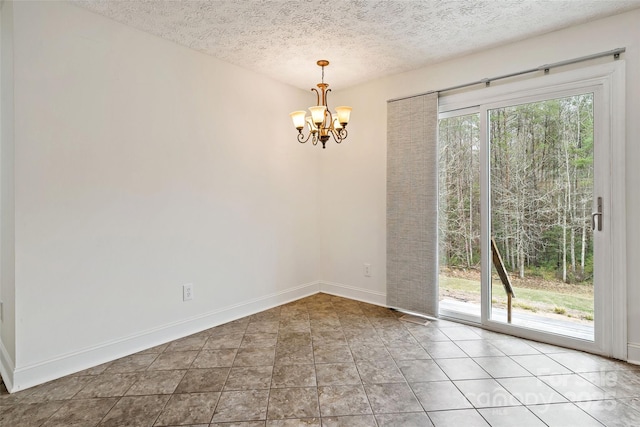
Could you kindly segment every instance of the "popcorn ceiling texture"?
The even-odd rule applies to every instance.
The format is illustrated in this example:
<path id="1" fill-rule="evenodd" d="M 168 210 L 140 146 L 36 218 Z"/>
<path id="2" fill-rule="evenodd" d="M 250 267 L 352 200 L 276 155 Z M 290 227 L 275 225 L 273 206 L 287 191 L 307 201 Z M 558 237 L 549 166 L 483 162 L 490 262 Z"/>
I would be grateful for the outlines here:
<path id="1" fill-rule="evenodd" d="M 569 0 L 540 1 L 528 0 L 487 0 L 483 1 L 453 0 L 326 0 L 322 1 L 196 0 L 169 1 L 161 0 L 71 0 L 76 4 L 125 24 L 202 52 L 227 62 L 262 73 L 280 81 L 305 89 L 312 87 L 320 80 L 320 71 L 315 64 L 318 59 L 330 59 L 325 80 L 334 88 L 342 88 L 377 78 L 418 68 L 456 56 L 503 44 L 640 7 L 640 0 Z"/>

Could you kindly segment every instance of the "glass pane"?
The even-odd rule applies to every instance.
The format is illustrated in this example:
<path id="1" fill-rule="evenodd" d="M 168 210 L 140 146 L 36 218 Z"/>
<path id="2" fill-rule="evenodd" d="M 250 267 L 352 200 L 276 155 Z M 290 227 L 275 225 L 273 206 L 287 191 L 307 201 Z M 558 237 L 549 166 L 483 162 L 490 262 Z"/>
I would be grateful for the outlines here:
<path id="1" fill-rule="evenodd" d="M 439 262 L 440 266 L 439 287 L 440 309 L 462 313 L 473 316 L 480 316 L 481 289 L 480 274 L 480 192 L 479 169 L 479 113 L 443 119 L 439 120 Z"/>
<path id="2" fill-rule="evenodd" d="M 512 302 L 512 324 L 593 341 L 593 243 L 590 217 L 593 197 L 593 94 L 584 94 L 575 96 L 489 110 L 490 154 L 491 232 L 515 292 L 515 297 Z M 491 319 L 507 322 L 507 301 L 505 289 L 494 264 L 492 278 L 492 302 Z"/>

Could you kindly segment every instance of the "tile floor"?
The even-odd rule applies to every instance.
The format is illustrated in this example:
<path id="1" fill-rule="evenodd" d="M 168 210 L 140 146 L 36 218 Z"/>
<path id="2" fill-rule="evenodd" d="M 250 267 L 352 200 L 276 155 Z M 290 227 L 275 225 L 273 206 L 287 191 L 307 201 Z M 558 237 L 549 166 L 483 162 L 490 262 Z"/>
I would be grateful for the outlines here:
<path id="1" fill-rule="evenodd" d="M 324 294 L 318 294 L 11 395 L 0 385 L 0 426 L 15 427 L 44 426 L 195 426 L 199 427 L 364 426 L 565 426 L 640 426 L 640 367 L 575 351 L 523 340 L 445 321 L 433 321 L 425 326 L 399 320 L 400 314 L 384 308 Z"/>

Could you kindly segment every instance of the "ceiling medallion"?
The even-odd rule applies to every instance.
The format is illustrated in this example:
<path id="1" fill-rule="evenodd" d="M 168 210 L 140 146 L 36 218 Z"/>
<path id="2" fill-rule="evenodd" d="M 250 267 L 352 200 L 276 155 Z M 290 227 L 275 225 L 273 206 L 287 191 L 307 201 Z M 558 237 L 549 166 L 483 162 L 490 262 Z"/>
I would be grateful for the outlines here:
<path id="1" fill-rule="evenodd" d="M 317 84 L 318 89 L 314 88 L 310 90 L 315 92 L 317 96 L 317 106 L 308 107 L 312 116 L 306 116 L 306 111 L 295 111 L 290 113 L 294 126 L 298 131 L 298 141 L 305 144 L 310 138 L 314 146 L 319 140 L 322 144 L 323 150 L 330 136 L 339 144 L 348 136 L 346 128 L 349 121 L 350 115 L 352 108 L 347 106 L 337 106 L 335 115 L 330 111 L 327 105 L 327 93 L 331 91 L 328 84 L 324 82 L 324 67 L 329 65 L 329 61 L 325 60 L 319 60 L 316 64 L 322 68 L 322 82 Z M 303 131 L 306 122 L 309 132 L 305 138 Z"/>

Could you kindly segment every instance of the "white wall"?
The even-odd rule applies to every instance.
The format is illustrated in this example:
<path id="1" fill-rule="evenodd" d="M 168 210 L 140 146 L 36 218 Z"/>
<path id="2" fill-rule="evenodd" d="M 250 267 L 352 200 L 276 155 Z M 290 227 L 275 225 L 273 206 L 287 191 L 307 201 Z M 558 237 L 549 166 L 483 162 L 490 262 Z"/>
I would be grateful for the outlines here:
<path id="1" fill-rule="evenodd" d="M 15 123 L 15 273 L 16 337 L 14 390 L 196 331 L 316 291 L 318 274 L 318 150 L 297 143 L 288 115 L 293 106 L 309 103 L 306 93 L 153 36 L 131 29 L 78 7 L 60 2 L 14 2 Z M 194 284 L 194 301 L 182 302 L 183 283 Z"/>
<path id="2" fill-rule="evenodd" d="M 353 108 L 352 134 L 350 142 L 324 156 L 321 167 L 322 245 L 321 251 L 326 260 L 323 264 L 322 281 L 333 284 L 332 288 L 376 302 L 384 299 L 386 271 L 386 100 L 417 94 L 530 68 L 546 64 L 626 46 L 627 82 L 626 116 L 627 226 L 629 359 L 640 363 L 640 265 L 640 225 L 637 220 L 640 216 L 640 194 L 637 190 L 637 184 L 640 180 L 640 143 L 640 100 L 637 95 L 640 91 L 640 9 L 631 12 L 471 55 L 414 71 L 371 82 L 338 93 L 340 97 L 339 103 L 350 103 Z M 374 275 L 370 278 L 363 277 L 362 266 L 364 262 L 372 263 Z"/>
<path id="3" fill-rule="evenodd" d="M 14 220 L 13 167 L 14 147 L 13 124 L 13 43 L 12 2 L 3 2 L 0 6 L 0 114 L 0 284 L 0 299 L 3 303 L 0 325 L 0 373 L 5 377 L 9 377 L 14 368 L 16 346 L 15 325 L 15 306 L 14 267 L 15 263 L 14 240 Z"/>

